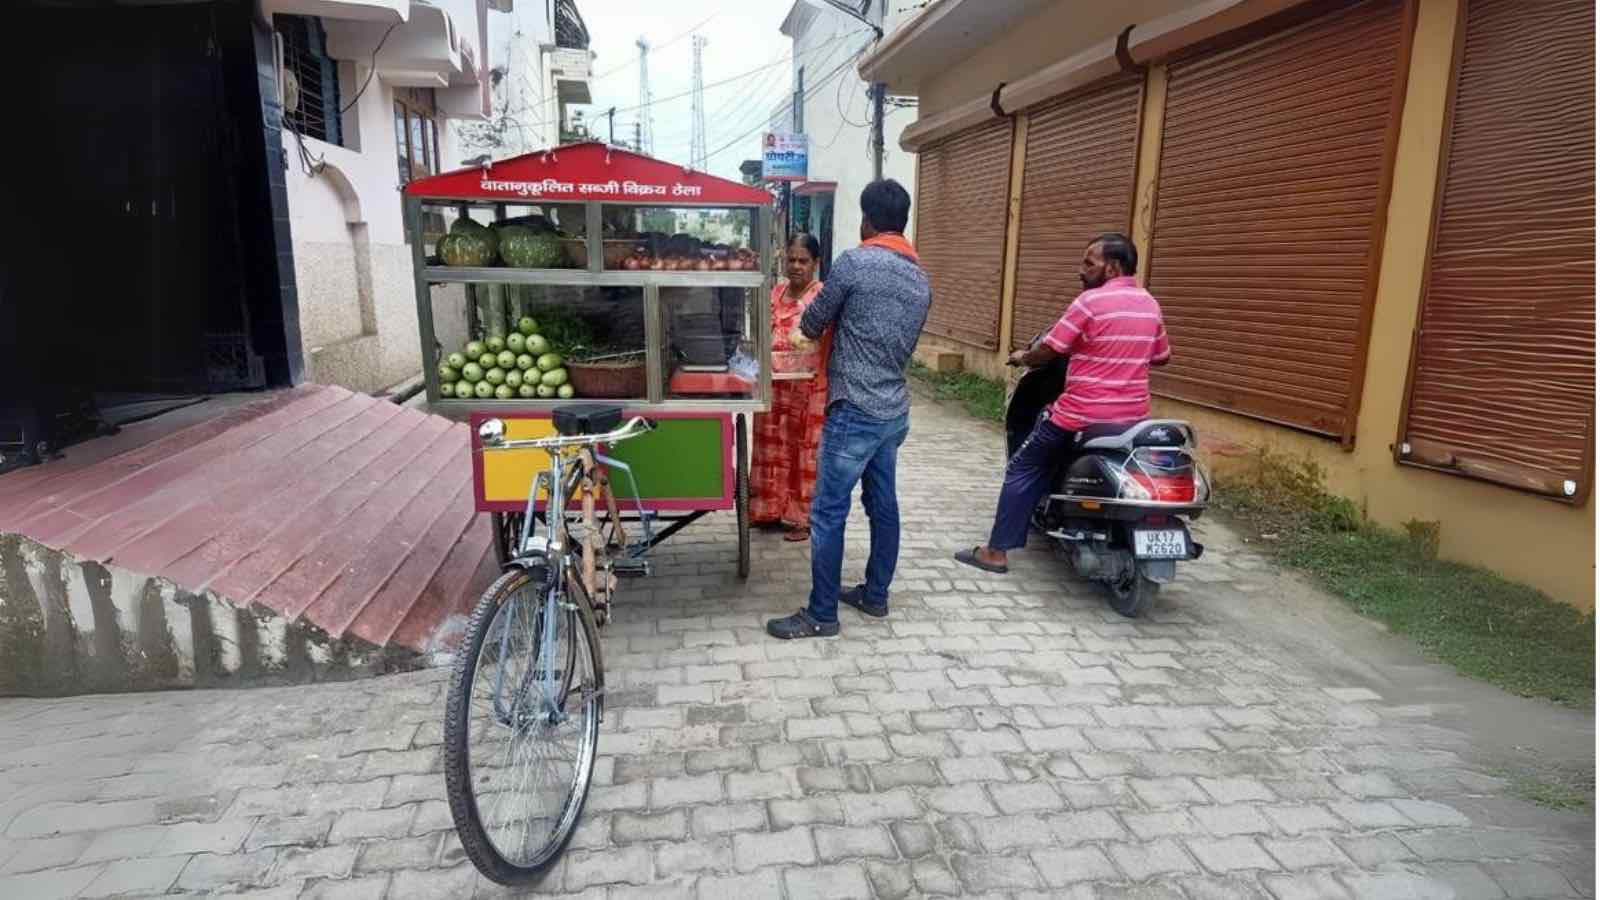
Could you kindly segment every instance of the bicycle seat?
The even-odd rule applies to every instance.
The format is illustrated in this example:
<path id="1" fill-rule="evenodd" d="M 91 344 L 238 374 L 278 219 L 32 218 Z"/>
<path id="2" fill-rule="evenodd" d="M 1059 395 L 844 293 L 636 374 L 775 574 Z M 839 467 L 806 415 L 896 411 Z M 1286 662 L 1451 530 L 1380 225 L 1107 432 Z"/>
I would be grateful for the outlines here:
<path id="1" fill-rule="evenodd" d="M 587 435 L 603 434 L 615 430 L 623 423 L 623 410 L 620 406 L 601 404 L 580 404 L 557 409 L 553 412 L 552 422 L 558 434 L 568 437 Z"/>

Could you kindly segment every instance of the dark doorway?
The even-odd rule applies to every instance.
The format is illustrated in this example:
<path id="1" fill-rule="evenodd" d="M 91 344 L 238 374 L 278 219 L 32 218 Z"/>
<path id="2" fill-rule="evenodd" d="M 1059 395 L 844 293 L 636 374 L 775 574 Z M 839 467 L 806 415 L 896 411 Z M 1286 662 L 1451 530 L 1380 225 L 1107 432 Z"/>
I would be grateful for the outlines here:
<path id="1" fill-rule="evenodd" d="M 287 385 L 295 378 L 299 351 L 291 285 L 281 285 L 273 190 L 270 176 L 277 123 L 261 102 L 272 81 L 260 79 L 260 47 L 247 0 L 133 5 L 28 0 L 7 12 L 8 28 L 30 36 L 9 59 L 28 90 L 14 92 L 17 124 L 27 123 L 28 140 L 13 143 L 5 194 L 18 199 L 7 246 L 11 277 L 0 302 L 13 307 L 0 320 L 15 327 L 8 385 L 22 396 L 0 396 L 0 407 L 33 405 L 33 418 L 46 420 L 117 402 Z"/>

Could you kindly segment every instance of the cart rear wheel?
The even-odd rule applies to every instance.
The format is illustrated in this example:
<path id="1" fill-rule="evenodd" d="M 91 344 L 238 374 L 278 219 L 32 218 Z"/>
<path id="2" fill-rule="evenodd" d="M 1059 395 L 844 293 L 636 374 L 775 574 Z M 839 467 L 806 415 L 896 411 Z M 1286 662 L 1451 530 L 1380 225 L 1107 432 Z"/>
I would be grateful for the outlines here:
<path id="1" fill-rule="evenodd" d="M 735 427 L 736 439 L 735 454 L 736 478 L 735 497 L 738 525 L 738 574 L 741 579 L 748 578 L 751 568 L 751 526 L 749 512 L 749 464 L 747 420 L 744 416 L 737 416 Z"/>

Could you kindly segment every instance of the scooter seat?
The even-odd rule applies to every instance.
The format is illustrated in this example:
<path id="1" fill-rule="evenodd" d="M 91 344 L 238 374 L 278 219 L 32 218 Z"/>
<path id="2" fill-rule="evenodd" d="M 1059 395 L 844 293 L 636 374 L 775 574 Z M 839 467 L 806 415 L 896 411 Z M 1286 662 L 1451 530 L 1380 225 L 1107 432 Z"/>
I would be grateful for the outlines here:
<path id="1" fill-rule="evenodd" d="M 1093 437 L 1085 441 L 1080 448 L 1086 450 L 1130 450 L 1137 447 L 1192 447 L 1195 441 L 1192 427 L 1188 423 L 1178 420 L 1146 420 L 1135 424 L 1119 434 Z"/>

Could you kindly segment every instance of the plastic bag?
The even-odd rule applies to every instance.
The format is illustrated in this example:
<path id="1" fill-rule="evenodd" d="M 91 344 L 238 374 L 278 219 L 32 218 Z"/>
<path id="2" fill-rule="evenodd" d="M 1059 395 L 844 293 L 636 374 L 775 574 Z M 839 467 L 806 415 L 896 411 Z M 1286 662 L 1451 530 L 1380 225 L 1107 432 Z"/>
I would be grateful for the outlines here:
<path id="1" fill-rule="evenodd" d="M 759 375 L 759 361 L 747 353 L 745 348 L 741 346 L 728 360 L 728 369 L 730 373 L 749 381 L 755 381 Z"/>

